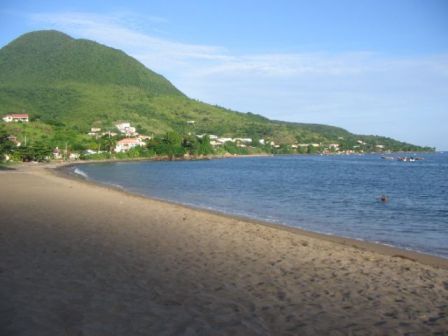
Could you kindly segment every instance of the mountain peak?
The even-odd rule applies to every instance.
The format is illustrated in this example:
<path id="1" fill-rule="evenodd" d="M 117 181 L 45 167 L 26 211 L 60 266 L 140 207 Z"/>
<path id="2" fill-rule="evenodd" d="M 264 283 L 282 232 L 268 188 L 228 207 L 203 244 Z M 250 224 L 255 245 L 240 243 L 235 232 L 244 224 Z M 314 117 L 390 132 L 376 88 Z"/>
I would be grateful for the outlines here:
<path id="1" fill-rule="evenodd" d="M 38 85 L 42 86 L 66 83 L 85 83 L 101 85 L 114 85 L 138 87 L 146 90 L 152 95 L 181 95 L 181 92 L 162 76 L 150 70 L 133 58 L 120 51 L 89 40 L 81 39 L 75 39 L 64 33 L 54 30 L 42 30 L 24 34 L 0 50 L 0 81 L 18 85 Z"/>

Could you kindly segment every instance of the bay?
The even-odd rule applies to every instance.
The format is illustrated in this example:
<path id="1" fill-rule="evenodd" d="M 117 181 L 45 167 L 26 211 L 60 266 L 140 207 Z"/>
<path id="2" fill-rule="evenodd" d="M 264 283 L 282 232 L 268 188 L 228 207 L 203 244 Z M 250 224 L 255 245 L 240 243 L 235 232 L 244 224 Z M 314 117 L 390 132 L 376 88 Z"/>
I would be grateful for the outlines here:
<path id="1" fill-rule="evenodd" d="M 316 232 L 370 241 L 423 252 L 448 258 L 448 154 L 444 153 L 418 154 L 425 160 L 413 162 L 404 162 L 382 159 L 380 155 L 301 156 L 249 157 L 213 160 L 158 162 L 153 161 L 104 163 L 79 165 L 70 169 L 94 181 L 116 186 L 137 194 L 229 214 L 242 216 L 304 229 Z M 380 200 L 382 195 L 387 195 L 387 203 Z"/>

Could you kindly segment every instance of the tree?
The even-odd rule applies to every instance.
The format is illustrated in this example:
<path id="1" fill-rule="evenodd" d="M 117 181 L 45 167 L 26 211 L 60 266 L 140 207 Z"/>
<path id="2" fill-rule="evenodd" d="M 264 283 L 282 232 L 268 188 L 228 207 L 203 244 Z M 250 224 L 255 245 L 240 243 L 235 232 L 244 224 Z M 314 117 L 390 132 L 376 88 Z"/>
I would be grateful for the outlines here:
<path id="1" fill-rule="evenodd" d="M 105 135 L 99 139 L 99 142 L 100 146 L 110 153 L 112 152 L 116 145 L 116 139 L 107 135 Z"/>
<path id="2" fill-rule="evenodd" d="M 148 145 L 148 149 L 153 150 L 156 154 L 161 155 L 167 155 L 171 160 L 175 157 L 180 157 L 185 154 L 185 150 L 182 144 L 183 140 L 181 136 L 175 132 L 168 132 L 162 137 L 156 137 L 150 141 Z"/>
<path id="3" fill-rule="evenodd" d="M 49 159 L 52 153 L 52 149 L 46 144 L 41 142 L 30 146 L 18 147 L 16 151 L 17 155 L 21 160 L 26 162 L 33 161 L 45 161 Z"/>
<path id="4" fill-rule="evenodd" d="M 6 155 L 7 155 L 11 154 L 16 146 L 15 145 L 8 137 L 4 132 L 0 133 L 0 161 L 1 161 L 5 160 Z"/>

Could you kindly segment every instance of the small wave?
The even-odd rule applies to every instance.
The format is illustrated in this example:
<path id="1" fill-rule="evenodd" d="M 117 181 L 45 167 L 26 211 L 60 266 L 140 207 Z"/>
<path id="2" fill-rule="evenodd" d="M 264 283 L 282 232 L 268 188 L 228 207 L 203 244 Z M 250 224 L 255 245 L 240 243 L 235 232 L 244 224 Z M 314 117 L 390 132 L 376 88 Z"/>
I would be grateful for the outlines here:
<path id="1" fill-rule="evenodd" d="M 120 184 L 112 183 L 107 183 L 105 184 L 111 187 L 119 189 L 125 191 L 127 191 L 127 189 L 121 185 Z M 137 195 L 144 196 L 146 195 L 140 194 Z M 131 190 L 130 192 L 132 192 Z"/>
<path id="2" fill-rule="evenodd" d="M 78 168 L 75 168 L 74 171 L 74 173 L 81 176 L 86 179 L 88 179 L 88 175 L 83 171 Z"/>

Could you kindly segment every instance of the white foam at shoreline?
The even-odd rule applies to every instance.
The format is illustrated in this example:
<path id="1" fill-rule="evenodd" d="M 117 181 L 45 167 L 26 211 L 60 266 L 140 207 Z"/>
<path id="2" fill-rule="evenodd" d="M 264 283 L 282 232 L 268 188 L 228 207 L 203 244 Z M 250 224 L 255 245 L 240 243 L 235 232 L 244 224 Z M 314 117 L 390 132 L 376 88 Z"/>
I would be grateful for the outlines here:
<path id="1" fill-rule="evenodd" d="M 88 175 L 83 171 L 78 168 L 75 168 L 74 171 L 74 173 L 81 176 L 86 179 L 88 179 Z"/>

